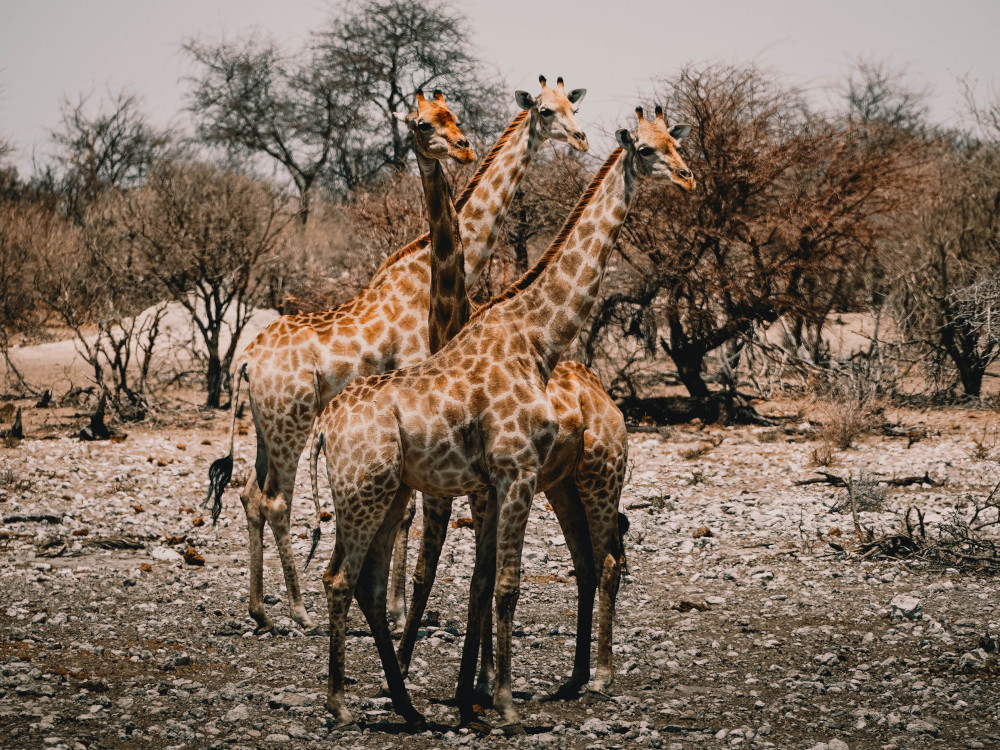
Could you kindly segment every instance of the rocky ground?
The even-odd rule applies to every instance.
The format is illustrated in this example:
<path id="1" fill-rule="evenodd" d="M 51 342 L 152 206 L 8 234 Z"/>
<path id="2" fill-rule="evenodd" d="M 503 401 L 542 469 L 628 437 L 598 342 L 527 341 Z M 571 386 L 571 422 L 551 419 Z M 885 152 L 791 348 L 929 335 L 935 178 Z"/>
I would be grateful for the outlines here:
<path id="1" fill-rule="evenodd" d="M 328 639 L 303 635 L 290 622 L 273 547 L 267 547 L 266 591 L 278 632 L 255 637 L 247 607 L 246 526 L 236 489 L 228 490 L 221 524 L 213 528 L 202 508 L 208 465 L 225 441 L 228 418 L 192 415 L 182 427 L 134 429 L 124 442 L 83 443 L 70 438 L 44 439 L 27 412 L 28 439 L 0 448 L 0 748 L 430 747 L 610 747 L 699 748 L 767 747 L 824 750 L 868 748 L 1000 748 L 997 578 L 915 562 L 861 559 L 849 515 L 829 512 L 844 490 L 792 482 L 814 476 L 817 438 L 801 414 L 778 428 L 687 428 L 631 435 L 632 472 L 621 503 L 633 525 L 626 542 L 630 573 L 621 589 L 615 628 L 615 693 L 608 702 L 541 702 L 536 697 L 557 686 L 572 665 L 575 595 L 571 564 L 555 518 L 540 495 L 528 530 L 515 642 L 515 679 L 527 738 L 478 737 L 456 729 L 457 712 L 448 702 L 457 673 L 473 548 L 471 528 L 452 529 L 410 680 L 411 693 L 432 730 L 409 737 L 378 691 L 382 674 L 358 608 L 352 608 L 348 651 L 349 691 L 362 733 L 332 732 L 323 705 Z M 931 531 L 971 497 L 985 497 L 1000 476 L 988 435 L 996 413 L 957 411 L 893 414 L 906 424 L 926 424 L 930 435 L 918 441 L 872 435 L 836 455 L 830 472 L 843 476 L 863 470 L 885 478 L 928 474 L 933 481 L 890 490 L 885 511 L 860 513 L 862 525 L 894 531 L 906 507 L 920 508 Z M 305 577 L 309 606 L 321 617 L 324 605 L 318 573 L 331 549 L 331 521 L 316 564 Z M 301 471 L 295 517 L 299 560 L 308 549 L 307 472 Z M 252 436 L 237 442 L 237 477 L 250 464 Z M 781 403 L 770 410 L 791 416 L 802 406 Z M 464 500 L 458 500 L 453 520 L 468 514 Z"/>

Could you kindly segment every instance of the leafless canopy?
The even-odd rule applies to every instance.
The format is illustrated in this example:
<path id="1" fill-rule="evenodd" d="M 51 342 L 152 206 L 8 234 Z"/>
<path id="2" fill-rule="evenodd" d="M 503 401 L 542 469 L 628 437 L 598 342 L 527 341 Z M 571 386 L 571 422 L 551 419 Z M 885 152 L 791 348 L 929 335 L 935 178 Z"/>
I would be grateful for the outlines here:
<path id="1" fill-rule="evenodd" d="M 269 157 L 288 172 L 299 193 L 302 222 L 307 218 L 313 188 L 320 183 L 340 196 L 370 181 L 386 166 L 404 167 L 410 146 L 405 132 L 393 114 L 411 111 L 414 92 L 421 88 L 443 88 L 449 93 L 449 104 L 464 119 L 463 130 L 489 137 L 505 125 L 505 110 L 495 107 L 502 94 L 474 55 L 465 18 L 446 5 L 406 0 L 371 1 L 338 7 L 326 27 L 317 31 L 303 50 L 287 53 L 272 40 L 260 37 L 219 44 L 190 40 L 184 47 L 201 69 L 193 79 L 188 104 L 197 119 L 199 136 L 207 143 L 224 147 L 234 156 L 261 155 Z"/>
<path id="2" fill-rule="evenodd" d="M 594 317 L 583 343 L 588 360 L 597 357 L 604 327 L 615 326 L 622 333 L 641 338 L 651 354 L 658 346 L 674 361 L 682 382 L 695 398 L 709 395 L 701 373 L 705 355 L 733 338 L 747 335 L 755 324 L 771 322 L 781 315 L 824 318 L 851 274 L 859 270 L 876 237 L 884 236 L 887 222 L 913 188 L 914 163 L 919 148 L 872 125 L 860 126 L 809 110 L 801 94 L 755 66 L 714 65 L 684 67 L 676 77 L 660 83 L 658 101 L 664 103 L 673 121 L 691 123 L 693 131 L 681 146 L 686 162 L 699 179 L 699 189 L 689 198 L 661 188 L 638 204 L 625 226 L 623 254 L 635 273 L 625 276 L 626 284 L 611 288 L 603 307 Z"/>
<path id="3" fill-rule="evenodd" d="M 112 94 L 107 104 L 102 104 L 96 114 L 90 113 L 94 106 L 90 96 L 81 96 L 75 103 L 67 99 L 63 106 L 61 126 L 52 132 L 51 137 L 57 149 L 53 160 L 58 172 L 58 186 L 64 200 L 67 215 L 81 225 L 86 211 L 104 192 L 116 189 L 129 189 L 141 184 L 153 162 L 164 155 L 170 141 L 170 135 L 149 125 L 137 97 L 123 93 Z"/>

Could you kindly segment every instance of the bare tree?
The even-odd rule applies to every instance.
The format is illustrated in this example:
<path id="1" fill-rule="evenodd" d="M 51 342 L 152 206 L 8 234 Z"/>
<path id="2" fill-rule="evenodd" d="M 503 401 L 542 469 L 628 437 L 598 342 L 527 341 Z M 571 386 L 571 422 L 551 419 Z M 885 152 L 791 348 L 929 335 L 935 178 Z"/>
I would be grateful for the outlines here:
<path id="1" fill-rule="evenodd" d="M 208 408 L 219 408 L 240 336 L 254 309 L 266 267 L 274 261 L 282 243 L 283 230 L 289 220 L 284 196 L 264 183 L 198 163 L 166 162 L 153 169 L 144 188 L 131 195 L 124 220 L 151 275 L 167 294 L 189 312 L 207 353 L 206 383 Z M 223 346 L 223 329 L 228 329 L 229 341 Z"/>
<path id="2" fill-rule="evenodd" d="M 445 3 L 414 0 L 367 0 L 359 4 L 342 4 L 327 27 L 314 36 L 323 66 L 337 71 L 347 85 L 357 92 L 363 112 L 363 123 L 372 129 L 366 148 L 378 157 L 367 169 L 371 174 L 385 164 L 404 168 L 411 145 L 405 127 L 393 114 L 405 114 L 413 109 L 413 92 L 423 89 L 448 89 L 449 105 L 463 121 L 463 131 L 486 140 L 499 132 L 507 122 L 506 108 L 496 108 L 503 95 L 499 80 L 486 74 L 471 45 L 471 33 L 466 18 Z"/>
<path id="3" fill-rule="evenodd" d="M 966 396 L 978 397 L 988 367 L 1000 357 L 1000 345 L 991 322 L 986 322 L 993 305 L 992 289 L 1000 259 L 1000 139 L 992 141 L 955 132 L 941 139 L 936 166 L 937 188 L 933 197 L 919 205 L 910 242 L 900 249 L 896 260 L 899 284 L 895 294 L 899 318 L 909 338 L 929 348 L 939 366 L 950 363 Z"/>
<path id="4" fill-rule="evenodd" d="M 859 124 L 881 124 L 895 129 L 912 132 L 920 130 L 926 126 L 928 110 L 926 104 L 928 89 L 913 84 L 904 68 L 894 67 L 884 61 L 859 59 L 848 74 L 845 86 L 839 92 L 848 107 L 848 117 Z"/>
<path id="5" fill-rule="evenodd" d="M 314 48 L 310 47 L 297 54 L 287 54 L 271 39 L 252 37 L 238 42 L 213 44 L 190 40 L 183 47 L 202 70 L 193 78 L 188 107 L 196 117 L 198 136 L 208 144 L 221 146 L 234 158 L 264 154 L 286 170 L 298 193 L 300 223 L 307 224 L 314 188 L 323 171 L 341 162 L 345 187 L 352 188 L 355 183 L 355 171 L 348 156 L 352 132 L 361 124 L 358 97 L 336 70 L 327 68 Z"/>
<path id="6" fill-rule="evenodd" d="M 914 183 L 916 145 L 879 138 L 861 139 L 857 128 L 811 112 L 800 94 L 753 65 L 715 65 L 683 68 L 677 77 L 661 83 L 659 98 L 673 114 L 671 119 L 693 125 L 682 147 L 687 162 L 699 180 L 699 190 L 687 199 L 661 187 L 631 213 L 623 233 L 624 284 L 609 285 L 604 306 L 592 317 L 582 343 L 586 360 L 594 360 L 601 346 L 627 336 L 642 341 L 651 355 L 659 348 L 673 360 L 679 378 L 693 398 L 705 400 L 711 395 L 703 375 L 705 356 L 732 339 L 748 335 L 755 324 L 790 314 L 805 317 L 829 309 L 838 277 L 858 267 L 875 238 L 885 232 L 891 218 Z"/>
<path id="7" fill-rule="evenodd" d="M 171 141 L 169 133 L 155 129 L 147 123 L 138 98 L 124 93 L 117 93 L 95 114 L 89 113 L 93 106 L 90 96 L 81 96 L 76 102 L 64 101 L 61 126 L 50 135 L 58 150 L 54 158 L 56 169 L 56 187 L 63 196 L 67 215 L 78 224 L 82 224 L 88 207 L 109 190 L 129 189 L 140 185 L 154 160 L 164 157 Z"/>
<path id="8" fill-rule="evenodd" d="M 0 350 L 6 363 L 8 377 L 22 391 L 31 389 L 10 356 L 10 349 L 18 334 L 24 334 L 38 324 L 40 318 L 32 281 L 35 270 L 35 245 L 47 236 L 48 220 L 54 218 L 36 206 L 5 200 L 0 203 Z"/>
<path id="9" fill-rule="evenodd" d="M 453 110 L 464 119 L 463 130 L 486 140 L 500 132 L 508 120 L 506 109 L 495 107 L 501 96 L 495 77 L 486 74 L 471 48 L 469 29 L 464 17 L 444 5 L 405 0 L 342 5 L 302 50 L 284 51 L 273 40 L 257 37 L 220 45 L 188 40 L 184 48 L 199 66 L 189 97 L 189 108 L 195 115 L 200 139 L 222 147 L 238 160 L 257 155 L 268 157 L 286 171 L 298 190 L 301 222 L 306 223 L 314 191 L 320 184 L 339 196 L 369 184 L 386 166 L 404 167 L 410 144 L 393 113 L 405 114 L 414 107 L 413 93 L 419 88 L 447 87 Z"/>
<path id="10" fill-rule="evenodd" d="M 50 212 L 35 240 L 33 250 L 35 261 L 34 289 L 36 297 L 48 313 L 72 331 L 78 352 L 91 368 L 93 382 L 99 391 L 108 395 L 109 402 L 120 418 L 130 422 L 144 419 L 149 407 L 150 365 L 165 308 L 158 298 L 159 290 L 121 227 L 121 196 L 113 193 L 96 200 L 84 214 L 82 228 Z"/>

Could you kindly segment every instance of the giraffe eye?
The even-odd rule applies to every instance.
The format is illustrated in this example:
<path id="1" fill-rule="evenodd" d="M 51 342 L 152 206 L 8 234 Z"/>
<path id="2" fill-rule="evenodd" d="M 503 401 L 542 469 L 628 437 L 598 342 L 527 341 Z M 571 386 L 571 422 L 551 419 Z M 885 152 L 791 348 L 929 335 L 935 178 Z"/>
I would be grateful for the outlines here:
<path id="1" fill-rule="evenodd" d="M 544 117 L 550 117 L 555 113 L 551 109 L 547 108 L 541 108 L 539 111 L 540 115 Z"/>
<path id="2" fill-rule="evenodd" d="M 426 121 L 418 122 L 418 128 L 423 131 L 426 132 L 432 129 L 432 124 Z"/>
<path id="3" fill-rule="evenodd" d="M 652 156 L 654 152 L 653 147 L 645 146 L 639 149 L 639 154 L 643 156 L 643 157 L 647 157 Z"/>

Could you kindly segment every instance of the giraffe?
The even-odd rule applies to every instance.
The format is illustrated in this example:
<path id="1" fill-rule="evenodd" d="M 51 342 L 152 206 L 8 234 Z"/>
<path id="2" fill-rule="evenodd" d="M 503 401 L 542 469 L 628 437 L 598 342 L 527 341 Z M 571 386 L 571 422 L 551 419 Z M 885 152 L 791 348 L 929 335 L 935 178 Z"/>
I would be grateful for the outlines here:
<path id="1" fill-rule="evenodd" d="M 557 437 L 558 425 L 545 388 L 560 357 L 582 328 L 597 297 L 607 262 L 640 182 L 648 178 L 668 181 L 689 192 L 696 183 L 675 148 L 690 128 L 682 125 L 668 129 L 660 107 L 649 122 L 638 108 L 639 124 L 634 133 L 622 128 L 615 134 L 619 144 L 581 198 L 553 245 L 517 283 L 479 310 L 451 342 L 417 366 L 356 379 L 329 402 L 316 424 L 326 444 L 327 472 L 337 518 L 335 549 L 323 577 L 330 623 L 329 679 L 326 705 L 341 728 L 355 722 L 345 703 L 346 616 L 351 599 L 356 598 L 373 634 L 394 708 L 413 729 L 425 725 L 407 692 L 385 617 L 390 540 L 401 520 L 411 488 L 440 497 L 483 492 L 487 498 L 477 547 L 458 691 L 462 721 L 472 719 L 472 681 L 484 607 L 492 589 L 496 607 L 496 673 L 493 702 L 506 734 L 524 734 L 513 702 L 511 684 L 511 635 L 518 593 L 524 532 L 537 480 Z"/>
<path id="2" fill-rule="evenodd" d="M 250 566 L 249 611 L 262 633 L 273 626 L 263 603 L 263 528 L 270 525 L 280 557 L 292 617 L 305 631 L 314 627 L 303 601 L 289 534 L 292 495 L 297 465 L 316 418 L 329 399 L 357 377 L 411 365 L 427 357 L 427 319 L 429 272 L 428 238 L 426 234 L 386 259 L 363 290 L 343 305 L 321 313 L 281 316 L 258 334 L 245 350 L 236 366 L 246 374 L 257 443 L 256 464 L 240 496 L 247 517 Z M 524 91 L 515 91 L 515 100 L 522 111 L 515 116 L 477 170 L 456 203 L 467 283 L 474 284 L 484 269 L 500 235 L 505 212 L 531 160 L 545 140 L 561 141 L 582 152 L 588 149 L 586 136 L 576 123 L 575 107 L 585 97 L 586 89 L 566 91 L 561 77 L 553 88 L 540 76 L 541 92 L 536 98 Z M 216 481 L 215 514 L 221 506 L 221 491 L 227 481 Z"/>
<path id="3" fill-rule="evenodd" d="M 430 277 L 428 319 L 428 353 L 433 354 L 460 330 L 470 316 L 470 303 L 466 292 L 464 256 L 456 212 L 443 171 L 437 162 L 418 156 L 418 164 L 424 189 L 429 225 L 430 259 Z M 407 546 L 410 526 L 415 514 L 415 499 L 412 494 L 393 545 L 396 563 L 392 568 L 388 616 L 395 627 L 400 630 L 405 620 L 405 585 Z M 320 513 L 315 464 L 317 453 L 314 449 L 311 467 L 313 494 L 318 519 Z M 450 499 L 436 499 L 437 504 L 450 505 Z M 430 497 L 425 502 L 434 502 Z"/>
<path id="4" fill-rule="evenodd" d="M 544 491 L 558 518 L 575 567 L 578 590 L 577 643 L 572 676 L 552 697 L 574 697 L 589 680 L 594 596 L 600 586 L 598 664 L 591 691 L 606 692 L 613 679 L 611 649 L 614 608 L 624 551 L 619 523 L 618 507 L 626 470 L 628 446 L 624 417 L 593 372 L 578 362 L 561 362 L 554 370 L 546 388 L 559 428 L 554 446 L 539 475 L 537 491 Z M 465 325 L 470 315 L 457 223 L 439 162 L 418 156 L 430 221 L 431 273 L 428 319 L 428 344 L 433 355 Z M 414 577 L 414 600 L 397 653 L 403 675 L 407 674 L 421 618 L 432 586 L 451 511 L 451 498 L 424 497 L 424 520 L 419 562 Z M 406 537 L 413 514 L 412 498 L 395 539 L 389 594 L 389 620 L 391 626 L 403 609 L 401 603 L 406 564 Z M 482 667 L 479 684 L 488 684 L 492 665 L 492 617 L 487 607 L 482 634 Z M 319 513 L 316 463 L 319 451 L 313 449 L 310 468 L 317 518 Z M 484 497 L 472 497 L 470 506 L 479 510 L 486 507 Z M 480 524 L 477 513 L 474 522 L 478 536 Z"/>
<path id="5" fill-rule="evenodd" d="M 465 265 L 457 216 L 449 185 L 440 162 L 450 156 L 466 164 L 476 158 L 464 136 L 454 143 L 465 150 L 457 156 L 451 143 L 436 133 L 435 123 L 455 123 L 454 115 L 445 106 L 443 92 L 435 89 L 432 102 L 424 97 L 421 89 L 415 94 L 418 110 L 405 116 L 395 115 L 411 131 L 414 141 L 414 151 L 423 189 L 429 226 L 430 281 L 428 323 L 428 343 L 431 354 L 456 333 L 468 318 L 470 308 L 465 285 Z M 310 472 L 315 510 L 313 541 L 304 568 L 308 567 L 320 539 L 322 515 L 318 492 L 316 461 L 323 444 L 316 440 L 313 447 Z M 319 380 L 314 377 L 315 402 L 321 403 Z M 414 506 L 412 499 L 407 511 L 408 520 L 412 521 Z M 401 557 L 405 560 L 405 540 Z"/>

